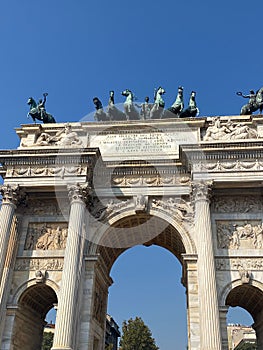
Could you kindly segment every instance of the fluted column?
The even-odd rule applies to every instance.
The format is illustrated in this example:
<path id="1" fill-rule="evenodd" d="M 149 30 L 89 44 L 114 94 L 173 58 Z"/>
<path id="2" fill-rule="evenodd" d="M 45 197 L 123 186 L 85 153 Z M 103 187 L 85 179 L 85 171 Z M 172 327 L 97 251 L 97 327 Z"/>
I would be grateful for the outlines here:
<path id="1" fill-rule="evenodd" d="M 227 314 L 229 307 L 227 306 L 221 306 L 219 309 L 220 320 L 221 330 L 222 346 L 222 350 L 228 350 L 228 342 L 227 325 Z"/>
<path id="2" fill-rule="evenodd" d="M 5 324 L 5 316 L 8 296 L 10 291 L 12 271 L 13 270 L 16 256 L 18 236 L 17 223 L 17 217 L 14 216 L 12 222 L 10 230 L 10 235 L 9 242 L 7 250 L 5 262 L 3 270 L 2 279 L 0 285 L 0 298 L 1 302 L 0 307 L 0 320 L 1 318 L 0 327 L 0 344 L 1 344 L 3 332 Z"/>
<path id="3" fill-rule="evenodd" d="M 9 241 L 10 232 L 12 224 L 18 198 L 19 188 L 17 185 L 13 186 L 9 185 L 1 185 L 0 190 L 2 197 L 2 205 L 0 213 L 0 279 L 2 279 L 5 261 L 6 259 L 7 249 Z M 0 300 L 1 305 L 3 300 Z M 1 320 L 1 314 L 0 317 Z"/>
<path id="4" fill-rule="evenodd" d="M 85 185 L 77 185 L 68 185 L 69 196 L 71 204 L 67 242 L 65 252 L 61 288 L 59 298 L 56 322 L 56 327 L 52 350 L 75 350 L 74 347 L 76 332 L 75 328 L 76 322 L 79 316 L 76 311 L 78 308 L 78 299 L 83 260 L 83 249 L 85 237 L 85 220 L 86 204 L 85 204 L 89 188 Z"/>
<path id="5" fill-rule="evenodd" d="M 198 284 L 200 313 L 200 349 L 205 350 L 222 350 L 221 340 L 219 314 L 216 280 L 213 248 L 212 233 L 210 213 L 210 204 L 209 197 L 211 188 L 210 184 L 203 182 L 193 184 L 193 191 L 195 203 L 195 233 L 197 242 L 198 258 Z"/>

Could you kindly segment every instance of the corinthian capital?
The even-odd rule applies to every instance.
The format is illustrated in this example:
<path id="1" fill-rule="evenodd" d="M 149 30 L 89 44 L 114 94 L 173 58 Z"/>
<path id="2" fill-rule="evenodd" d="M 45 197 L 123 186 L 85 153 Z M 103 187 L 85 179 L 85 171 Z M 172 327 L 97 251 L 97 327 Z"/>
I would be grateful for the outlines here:
<path id="1" fill-rule="evenodd" d="M 20 189 L 18 185 L 13 185 L 5 184 L 0 186 L 0 192 L 2 196 L 2 203 L 5 204 L 12 204 L 16 205 L 19 199 L 20 195 Z"/>
<path id="2" fill-rule="evenodd" d="M 201 181 L 199 182 L 193 182 L 192 185 L 192 193 L 194 201 L 209 201 L 211 197 L 211 196 L 213 181 Z"/>
<path id="3" fill-rule="evenodd" d="M 76 183 L 78 184 L 71 184 L 67 186 L 68 191 L 68 195 L 71 203 L 74 202 L 81 202 L 85 203 L 87 202 L 90 191 L 90 188 L 88 184 L 80 184 Z"/>

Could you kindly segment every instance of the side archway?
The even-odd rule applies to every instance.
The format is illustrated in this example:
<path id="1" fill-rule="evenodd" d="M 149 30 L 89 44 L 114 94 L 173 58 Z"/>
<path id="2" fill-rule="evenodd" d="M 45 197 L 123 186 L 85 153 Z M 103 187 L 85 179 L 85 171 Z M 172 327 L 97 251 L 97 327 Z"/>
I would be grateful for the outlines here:
<path id="1" fill-rule="evenodd" d="M 43 331 L 45 324 L 45 317 L 47 313 L 58 301 L 57 295 L 53 288 L 45 283 L 35 283 L 28 286 L 24 291 L 22 287 L 16 296 L 18 297 L 17 304 L 18 307 L 16 311 L 15 316 L 12 339 L 11 341 L 13 350 L 40 350 L 43 337 Z"/>
<path id="2" fill-rule="evenodd" d="M 221 295 L 221 302 L 224 302 L 225 306 L 229 306 L 234 307 L 238 306 L 244 309 L 249 312 L 252 317 L 254 321 L 253 328 L 255 329 L 257 338 L 257 345 L 260 350 L 263 346 L 263 288 L 262 283 L 251 279 L 250 283 L 243 283 L 239 280 L 236 280 L 226 286 L 226 287 Z"/>

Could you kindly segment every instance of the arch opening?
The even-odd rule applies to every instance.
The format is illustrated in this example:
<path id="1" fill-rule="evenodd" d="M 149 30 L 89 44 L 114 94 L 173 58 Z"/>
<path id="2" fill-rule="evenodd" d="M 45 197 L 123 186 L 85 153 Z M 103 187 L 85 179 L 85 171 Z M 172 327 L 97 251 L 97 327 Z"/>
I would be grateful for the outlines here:
<path id="1" fill-rule="evenodd" d="M 249 284 L 243 284 L 238 286 L 231 290 L 227 296 L 226 301 L 226 305 L 237 309 L 241 308 L 247 311 L 251 316 L 253 320 L 251 327 L 248 325 L 244 325 L 242 320 L 240 316 L 240 322 L 237 322 L 228 326 L 229 342 L 237 346 L 237 344 L 241 344 L 246 342 L 252 346 L 256 346 L 260 349 L 263 348 L 263 292 L 258 288 Z M 232 337 L 232 333 L 234 334 Z"/>
<path id="2" fill-rule="evenodd" d="M 184 341 L 189 343 L 191 334 L 192 334 L 190 321 L 186 321 L 187 317 L 190 318 L 190 315 L 197 306 L 192 304 L 192 300 L 197 300 L 197 295 L 189 301 L 187 273 L 186 263 L 184 259 L 184 255 L 190 252 L 185 248 L 185 241 L 190 241 L 189 237 L 184 237 L 185 228 L 181 227 L 181 232 L 173 225 L 162 218 L 141 213 L 141 214 L 128 216 L 117 221 L 108 228 L 101 238 L 97 247 L 96 252 L 99 256 L 101 262 L 100 267 L 103 266 L 104 271 L 110 279 L 111 271 L 116 261 L 120 259 L 128 253 L 138 248 L 146 250 L 146 246 L 148 251 L 157 249 L 161 250 L 172 258 L 176 257 L 173 262 L 177 281 L 177 285 L 181 286 L 180 297 L 186 313 L 180 318 L 185 319 L 185 328 L 189 328 L 184 333 L 186 338 Z M 162 288 L 162 298 L 165 299 L 165 285 Z M 174 311 L 174 317 L 176 314 L 176 308 L 172 309 L 172 301 L 171 307 L 168 312 Z M 195 288 L 189 288 L 191 294 L 197 292 Z M 179 291 L 175 288 L 173 291 L 174 298 L 176 299 L 176 293 Z M 176 329 L 176 321 L 174 325 L 174 332 Z M 158 295 L 155 294 L 156 300 L 158 300 Z M 158 261 L 158 253 L 155 260 Z M 191 252 L 195 250 L 192 246 Z M 99 280 L 96 285 L 100 285 Z M 198 278 L 194 275 L 193 279 Z M 194 270 L 193 275 L 197 272 Z M 105 293 L 107 300 L 108 295 Z M 108 304 L 106 299 L 105 304 Z M 114 318 L 115 315 L 110 315 Z M 157 280 L 155 275 L 154 279 Z"/>
<path id="3" fill-rule="evenodd" d="M 174 339 L 177 338 L 177 347 L 181 349 L 185 349 L 187 344 L 187 306 L 185 288 L 181 282 L 182 270 L 182 266 L 178 259 L 166 249 L 155 245 L 150 247 L 145 247 L 141 245 L 127 250 L 117 260 L 112 267 L 111 274 L 114 280 L 114 282 L 109 291 L 108 313 L 112 316 L 121 328 L 123 321 L 140 316 L 150 329 L 158 347 L 165 349 L 174 349 Z"/>
<path id="4" fill-rule="evenodd" d="M 17 350 L 41 350 L 44 328 L 46 324 L 45 318 L 47 314 L 58 302 L 56 293 L 52 288 L 43 283 L 39 283 L 26 289 L 20 297 L 18 301 L 18 308 L 15 315 L 14 327 L 12 339 L 12 349 Z"/>
<path id="5" fill-rule="evenodd" d="M 119 220 L 110 227 L 104 234 L 101 239 L 97 248 L 97 252 L 101 255 L 109 271 L 119 255 L 123 253 L 127 249 L 139 245 L 143 245 L 148 247 L 152 245 L 156 245 L 165 248 L 178 258 L 178 260 L 183 264 L 183 254 L 186 254 L 186 250 L 182 236 L 170 223 L 160 218 L 151 215 L 137 214 L 139 215 L 129 216 Z"/>

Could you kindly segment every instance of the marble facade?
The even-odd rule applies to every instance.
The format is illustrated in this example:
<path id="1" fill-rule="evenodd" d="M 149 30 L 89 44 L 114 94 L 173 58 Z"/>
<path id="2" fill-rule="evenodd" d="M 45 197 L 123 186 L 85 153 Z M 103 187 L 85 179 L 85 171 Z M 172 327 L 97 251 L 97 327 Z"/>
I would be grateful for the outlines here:
<path id="1" fill-rule="evenodd" d="M 186 287 L 188 327 L 188 348 L 192 350 L 228 350 L 226 320 L 228 306 L 242 306 L 252 315 L 259 348 L 263 343 L 263 191 L 263 117 L 256 116 L 231 116 L 185 119 L 173 119 L 119 122 L 90 122 L 63 124 L 23 125 L 16 130 L 21 142 L 16 150 L 0 151 L 0 171 L 5 183 L 1 186 L 2 202 L 0 216 L 0 341 L 2 350 L 37 350 L 41 341 L 45 315 L 52 306 L 57 304 L 57 316 L 53 350 L 104 350 L 108 289 L 113 282 L 110 276 L 110 270 L 117 258 L 127 249 L 138 244 L 149 246 L 153 244 L 166 248 L 178 258 L 183 268 L 182 284 Z"/>

